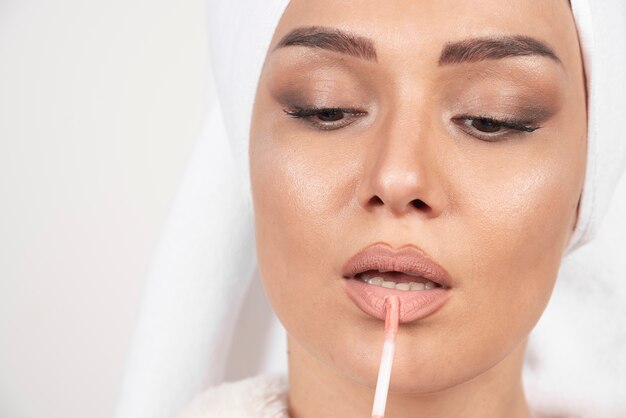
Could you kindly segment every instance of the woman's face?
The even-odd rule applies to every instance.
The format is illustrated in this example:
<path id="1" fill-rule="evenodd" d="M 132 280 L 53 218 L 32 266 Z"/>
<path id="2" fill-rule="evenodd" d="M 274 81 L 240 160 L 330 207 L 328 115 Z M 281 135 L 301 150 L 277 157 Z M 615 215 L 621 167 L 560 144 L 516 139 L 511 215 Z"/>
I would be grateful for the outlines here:
<path id="1" fill-rule="evenodd" d="M 382 322 L 360 310 L 346 293 L 342 267 L 351 256 L 372 243 L 383 242 L 392 247 L 417 246 L 448 271 L 451 279 L 447 302 L 425 318 L 400 325 L 391 390 L 423 394 L 456 385 L 484 373 L 520 349 L 545 308 L 553 288 L 562 257 L 575 224 L 585 171 L 586 149 L 586 116 L 584 78 L 574 22 L 566 0 L 477 0 L 470 2 L 397 0 L 381 2 L 354 0 L 349 2 L 293 0 L 279 23 L 259 82 L 251 129 L 250 158 L 259 268 L 268 297 L 293 342 L 329 368 L 367 386 L 374 387 L 383 335 Z M 312 34 L 337 29 L 349 35 L 345 37 L 308 37 Z M 284 38 L 298 28 L 300 38 Z"/>

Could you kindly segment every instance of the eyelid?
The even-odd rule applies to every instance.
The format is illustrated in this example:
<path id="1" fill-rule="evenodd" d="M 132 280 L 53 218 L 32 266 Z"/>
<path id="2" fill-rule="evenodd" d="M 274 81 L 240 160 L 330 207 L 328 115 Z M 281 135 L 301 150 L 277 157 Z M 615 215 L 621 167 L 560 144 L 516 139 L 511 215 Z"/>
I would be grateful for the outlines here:
<path id="1" fill-rule="evenodd" d="M 346 108 L 330 106 L 314 107 L 301 107 L 297 106 L 290 109 L 284 109 L 285 113 L 295 117 L 306 117 L 313 116 L 320 113 L 324 111 L 342 111 L 343 113 L 356 115 L 367 114 L 363 111 L 355 108 Z M 296 116 L 297 113 L 300 116 Z"/>
<path id="2" fill-rule="evenodd" d="M 284 113 L 291 117 L 302 121 L 319 130 L 334 130 L 342 128 L 354 123 L 357 119 L 357 117 L 367 115 L 367 112 L 354 108 L 347 108 L 328 106 L 317 107 L 299 106 L 294 106 L 290 109 L 283 109 Z M 350 117 L 337 121 L 330 121 L 326 122 L 322 121 L 314 121 L 313 117 L 325 111 L 339 111 Z"/>
<path id="3" fill-rule="evenodd" d="M 487 142 L 495 142 L 501 139 L 515 135 L 530 134 L 541 128 L 536 122 L 529 121 L 507 117 L 495 117 L 487 115 L 474 115 L 464 114 L 464 115 L 453 117 L 451 120 L 458 125 L 461 125 L 461 129 L 469 135 Z M 466 120 L 485 120 L 498 123 L 504 128 L 501 132 L 491 133 L 482 132 L 466 124 Z"/>

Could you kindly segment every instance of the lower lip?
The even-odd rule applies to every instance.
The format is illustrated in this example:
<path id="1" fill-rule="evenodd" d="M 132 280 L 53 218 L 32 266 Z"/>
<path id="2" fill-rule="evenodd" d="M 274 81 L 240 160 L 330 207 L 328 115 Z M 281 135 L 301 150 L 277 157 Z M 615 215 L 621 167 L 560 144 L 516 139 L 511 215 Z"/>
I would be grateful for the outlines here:
<path id="1" fill-rule="evenodd" d="M 432 314 L 445 304 L 450 296 L 450 292 L 448 289 L 440 288 L 418 291 L 405 291 L 394 289 L 385 288 L 378 286 L 368 284 L 358 279 L 344 279 L 343 280 L 344 287 L 350 299 L 365 313 L 383 321 L 385 320 L 385 297 L 393 295 L 398 297 L 400 304 L 400 313 L 399 318 L 401 323 L 406 323 L 418 320 L 426 317 Z"/>

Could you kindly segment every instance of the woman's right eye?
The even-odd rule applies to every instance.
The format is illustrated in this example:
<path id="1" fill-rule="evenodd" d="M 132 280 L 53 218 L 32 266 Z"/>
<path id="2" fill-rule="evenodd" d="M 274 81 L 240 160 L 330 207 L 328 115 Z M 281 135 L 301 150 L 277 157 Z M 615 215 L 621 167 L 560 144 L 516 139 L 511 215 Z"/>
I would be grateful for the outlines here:
<path id="1" fill-rule="evenodd" d="M 316 128 L 322 130 L 333 130 L 345 127 L 356 121 L 358 117 L 365 115 L 367 113 L 355 109 L 333 108 L 296 108 L 292 110 L 283 110 L 286 114 L 294 118 L 301 119 Z"/>

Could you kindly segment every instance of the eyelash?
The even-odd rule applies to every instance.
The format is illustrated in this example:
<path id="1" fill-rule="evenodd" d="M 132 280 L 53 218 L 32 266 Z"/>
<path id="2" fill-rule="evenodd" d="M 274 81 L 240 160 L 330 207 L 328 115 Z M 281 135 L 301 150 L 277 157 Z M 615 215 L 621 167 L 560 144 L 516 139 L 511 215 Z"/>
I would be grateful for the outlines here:
<path id="1" fill-rule="evenodd" d="M 452 118 L 452 121 L 461 126 L 461 129 L 469 135 L 488 142 L 495 142 L 501 137 L 509 136 L 515 134 L 531 133 L 541 128 L 541 126 L 535 126 L 528 122 L 511 118 L 505 118 L 499 119 L 486 115 L 464 115 Z M 368 113 L 355 109 L 331 108 L 302 108 L 298 107 L 292 110 L 285 109 L 284 112 L 291 117 L 302 120 L 310 124 L 315 128 L 322 130 L 334 130 L 342 128 L 351 124 L 355 121 L 357 117 L 366 115 Z M 494 125 L 504 128 L 491 134 L 480 131 L 472 125 L 476 122 L 479 122 Z M 330 114 L 337 113 L 350 116 L 348 118 L 342 118 L 336 121 L 322 121 L 314 119 L 325 113 Z"/>
<path id="2" fill-rule="evenodd" d="M 534 132 L 542 127 L 527 121 L 511 118 L 496 118 L 486 115 L 464 115 L 455 117 L 451 120 L 461 127 L 467 134 L 487 142 L 494 142 L 503 137 Z M 472 126 L 476 121 L 496 125 L 503 129 L 492 134 L 483 132 Z"/>
<path id="3" fill-rule="evenodd" d="M 342 128 L 351 124 L 356 121 L 356 118 L 368 114 L 357 109 L 331 108 L 303 108 L 297 107 L 292 110 L 285 109 L 284 112 L 293 118 L 300 119 L 310 124 L 314 127 L 321 130 L 334 130 Z M 315 117 L 325 113 L 340 113 L 349 116 L 349 118 L 343 118 L 338 121 L 325 121 L 315 120 Z"/>

